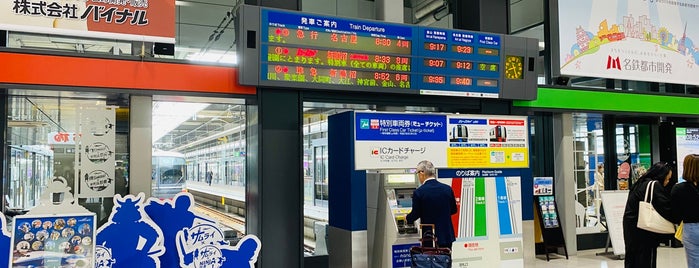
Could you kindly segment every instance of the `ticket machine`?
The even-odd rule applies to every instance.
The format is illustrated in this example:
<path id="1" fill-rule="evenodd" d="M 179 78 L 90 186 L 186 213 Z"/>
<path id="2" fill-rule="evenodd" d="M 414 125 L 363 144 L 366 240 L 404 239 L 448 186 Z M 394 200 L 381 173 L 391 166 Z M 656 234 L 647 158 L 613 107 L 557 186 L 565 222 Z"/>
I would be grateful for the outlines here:
<path id="1" fill-rule="evenodd" d="M 417 178 L 412 170 L 392 170 L 388 171 L 368 171 L 367 176 L 367 235 L 369 259 L 369 267 L 395 267 L 394 263 L 398 259 L 406 259 L 399 256 L 392 256 L 396 254 L 401 255 L 410 254 L 404 250 L 419 242 L 417 223 L 408 223 L 406 217 L 412 208 L 412 196 L 414 191 L 418 186 Z M 410 267 L 410 263 L 406 265 L 397 267 Z M 404 249 L 399 251 L 395 248 Z"/>

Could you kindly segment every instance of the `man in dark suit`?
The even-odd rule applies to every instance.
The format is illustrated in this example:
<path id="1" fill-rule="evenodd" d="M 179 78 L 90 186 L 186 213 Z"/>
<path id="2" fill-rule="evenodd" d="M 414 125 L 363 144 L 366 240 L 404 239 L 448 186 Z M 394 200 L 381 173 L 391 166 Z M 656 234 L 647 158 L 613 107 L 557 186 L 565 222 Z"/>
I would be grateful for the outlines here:
<path id="1" fill-rule="evenodd" d="M 438 182 L 435 177 L 435 169 L 433 164 L 426 160 L 419 163 L 416 170 L 421 186 L 416 189 L 413 194 L 412 210 L 406 217 L 407 222 L 411 223 L 419 218 L 422 224 L 434 224 L 435 228 L 434 232 L 436 236 L 438 246 L 451 248 L 452 244 L 455 240 L 454 228 L 452 223 L 451 216 L 457 212 L 455 197 L 451 187 L 445 184 Z"/>

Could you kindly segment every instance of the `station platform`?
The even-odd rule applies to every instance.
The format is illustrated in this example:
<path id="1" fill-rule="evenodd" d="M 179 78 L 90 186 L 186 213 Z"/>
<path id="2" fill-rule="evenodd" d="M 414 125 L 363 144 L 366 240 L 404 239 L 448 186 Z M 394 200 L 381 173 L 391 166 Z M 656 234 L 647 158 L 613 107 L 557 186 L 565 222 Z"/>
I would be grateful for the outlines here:
<path id="1" fill-rule="evenodd" d="M 189 190 L 206 193 L 242 202 L 245 202 L 245 187 L 241 185 L 225 185 L 215 184 L 209 185 L 205 182 L 193 181 L 186 181 L 185 188 Z M 328 221 L 328 207 L 326 206 L 304 205 L 304 217 L 321 221 Z"/>

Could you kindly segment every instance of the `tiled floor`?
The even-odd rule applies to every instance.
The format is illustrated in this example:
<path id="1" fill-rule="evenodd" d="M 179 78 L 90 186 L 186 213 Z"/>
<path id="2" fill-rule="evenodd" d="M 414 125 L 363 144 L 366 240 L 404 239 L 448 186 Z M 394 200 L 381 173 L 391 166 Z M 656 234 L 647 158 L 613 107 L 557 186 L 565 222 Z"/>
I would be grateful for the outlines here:
<path id="1" fill-rule="evenodd" d="M 532 263 L 525 263 L 525 267 L 567 268 L 624 268 L 623 260 L 619 260 L 613 256 L 597 256 L 596 253 L 603 252 L 603 249 L 590 250 L 578 251 L 577 256 L 570 256 L 567 260 L 564 255 L 550 254 L 551 260 L 547 262 L 545 255 L 537 255 L 536 260 Z M 657 267 L 686 268 L 687 266 L 684 248 L 658 247 Z"/>

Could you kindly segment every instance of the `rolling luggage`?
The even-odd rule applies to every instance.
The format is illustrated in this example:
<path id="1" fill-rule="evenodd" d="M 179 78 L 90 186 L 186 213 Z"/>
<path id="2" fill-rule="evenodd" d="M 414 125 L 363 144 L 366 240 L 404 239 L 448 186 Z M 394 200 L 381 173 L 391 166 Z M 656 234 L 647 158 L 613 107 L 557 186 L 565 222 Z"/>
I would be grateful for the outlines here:
<path id="1" fill-rule="evenodd" d="M 449 248 L 439 248 L 437 245 L 437 239 L 434 233 L 434 224 L 421 224 L 420 226 L 422 237 L 420 240 L 420 246 L 415 246 L 410 249 L 411 259 L 411 267 L 416 268 L 452 268 L 451 251 Z"/>

